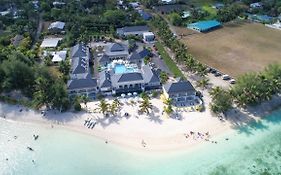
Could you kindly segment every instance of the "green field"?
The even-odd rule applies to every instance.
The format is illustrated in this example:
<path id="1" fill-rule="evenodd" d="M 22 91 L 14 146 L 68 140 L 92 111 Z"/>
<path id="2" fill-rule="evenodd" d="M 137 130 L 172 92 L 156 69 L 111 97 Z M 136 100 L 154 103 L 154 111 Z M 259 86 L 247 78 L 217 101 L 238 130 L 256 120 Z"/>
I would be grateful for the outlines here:
<path id="1" fill-rule="evenodd" d="M 212 19 L 216 17 L 217 13 L 217 10 L 213 8 L 209 5 L 204 5 L 203 4 L 202 9 L 210 14 L 208 17 L 208 19 Z"/>
<path id="2" fill-rule="evenodd" d="M 173 61 L 165 50 L 163 46 L 160 42 L 157 42 L 156 45 L 157 48 L 159 53 L 167 66 L 172 73 L 173 73 L 175 77 L 184 77 L 184 76 L 180 70 L 178 68 L 175 62 Z"/>

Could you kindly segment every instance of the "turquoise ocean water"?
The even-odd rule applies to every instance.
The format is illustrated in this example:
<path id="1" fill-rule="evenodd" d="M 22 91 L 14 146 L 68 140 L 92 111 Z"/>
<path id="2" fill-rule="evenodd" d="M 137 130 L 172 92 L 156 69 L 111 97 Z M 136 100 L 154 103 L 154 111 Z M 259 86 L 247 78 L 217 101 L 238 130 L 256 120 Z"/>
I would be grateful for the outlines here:
<path id="1" fill-rule="evenodd" d="M 207 174 L 218 175 L 236 175 L 261 174 L 266 175 L 268 174 L 281 175 L 281 110 L 274 112 L 264 120 L 258 123 L 253 123 L 247 127 L 240 128 L 234 132 L 227 133 L 217 138 L 218 144 L 204 143 L 199 147 L 191 151 L 179 151 L 164 153 L 135 152 L 112 144 L 106 144 L 102 141 L 86 135 L 60 129 L 43 128 L 36 125 L 26 124 L 21 124 L 0 120 L 0 175 L 106 175 L 203 175 Z M 41 135 L 37 141 L 33 141 L 33 133 Z M 34 148 L 34 151 L 28 151 L 27 146 Z M 13 136 L 17 136 L 16 140 Z M 228 142 L 225 138 L 229 138 Z"/>

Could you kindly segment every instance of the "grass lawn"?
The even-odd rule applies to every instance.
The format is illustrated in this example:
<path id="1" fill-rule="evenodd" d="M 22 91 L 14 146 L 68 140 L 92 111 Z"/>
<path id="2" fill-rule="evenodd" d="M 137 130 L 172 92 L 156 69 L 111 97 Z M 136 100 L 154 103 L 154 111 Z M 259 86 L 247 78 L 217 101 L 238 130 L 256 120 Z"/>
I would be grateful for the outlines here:
<path id="1" fill-rule="evenodd" d="M 177 28 L 177 32 L 186 35 L 180 40 L 188 46 L 189 52 L 202 62 L 218 69 L 225 73 L 235 77 L 248 72 L 259 71 L 269 64 L 281 63 L 281 43 L 280 45 L 281 37 L 281 31 L 279 30 L 269 28 L 261 24 L 255 23 L 250 23 L 242 21 L 238 21 L 234 22 L 228 23 L 221 28 L 207 33 L 198 33 L 185 28 Z"/>
<path id="2" fill-rule="evenodd" d="M 155 44 L 161 57 L 164 61 L 167 66 L 174 75 L 176 77 L 184 77 L 184 76 L 177 66 L 175 62 L 173 61 L 165 50 L 163 46 L 160 42 L 158 42 Z"/>
<path id="3" fill-rule="evenodd" d="M 213 8 L 209 5 L 205 5 L 201 7 L 203 8 L 202 9 L 210 14 L 206 19 L 212 19 L 216 17 L 217 13 L 216 9 Z"/>

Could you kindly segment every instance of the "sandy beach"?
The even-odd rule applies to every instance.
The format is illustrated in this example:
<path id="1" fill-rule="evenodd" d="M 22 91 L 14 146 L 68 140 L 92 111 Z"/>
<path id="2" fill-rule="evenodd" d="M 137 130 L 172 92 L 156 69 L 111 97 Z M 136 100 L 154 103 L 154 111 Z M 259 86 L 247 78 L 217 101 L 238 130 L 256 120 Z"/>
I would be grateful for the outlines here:
<path id="1" fill-rule="evenodd" d="M 137 112 L 138 107 L 124 104 L 118 116 L 105 117 L 100 113 L 90 113 L 85 111 L 77 113 L 69 112 L 61 113 L 54 111 L 47 111 L 45 117 L 38 111 L 31 110 L 21 106 L 9 105 L 0 103 L 0 111 L 1 117 L 5 116 L 4 120 L 8 120 L 14 122 L 22 122 L 38 124 L 51 129 L 52 127 L 68 129 L 82 133 L 91 135 L 95 137 L 103 140 L 109 144 L 116 144 L 125 147 L 129 147 L 137 150 L 154 151 L 162 151 L 185 150 L 192 148 L 201 144 L 207 140 L 214 143 L 216 137 L 225 133 L 234 131 L 234 128 L 245 125 L 250 121 L 259 120 L 261 116 L 265 115 L 267 110 L 269 111 L 277 107 L 281 104 L 281 100 L 280 96 L 276 96 L 270 101 L 252 109 L 242 111 L 235 109 L 231 111 L 227 114 L 227 120 L 222 121 L 212 115 L 208 108 L 202 112 L 185 112 L 179 113 L 181 120 L 162 116 L 162 104 L 159 99 L 152 99 L 151 101 L 155 109 L 153 114 L 147 115 L 138 115 Z M 93 129 L 84 126 L 85 120 L 91 119 L 97 123 Z M 87 103 L 87 109 L 95 109 L 100 102 L 96 101 Z M 210 101 L 205 96 L 205 105 L 208 107 Z M 127 117 L 124 115 L 125 111 L 131 115 Z M 192 136 L 190 130 L 195 133 Z"/>

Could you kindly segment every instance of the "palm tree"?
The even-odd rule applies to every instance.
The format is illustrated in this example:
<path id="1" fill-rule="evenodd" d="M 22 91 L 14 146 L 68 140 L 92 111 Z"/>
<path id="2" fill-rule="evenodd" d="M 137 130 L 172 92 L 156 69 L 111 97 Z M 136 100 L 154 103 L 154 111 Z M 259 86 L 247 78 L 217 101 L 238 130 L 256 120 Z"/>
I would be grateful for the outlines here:
<path id="1" fill-rule="evenodd" d="M 209 79 L 208 78 L 204 78 L 202 79 L 197 82 L 197 87 L 201 87 L 203 90 L 207 87 L 209 83 Z"/>
<path id="2" fill-rule="evenodd" d="M 170 98 L 166 99 L 165 98 L 164 104 L 169 105 L 171 105 L 172 101 L 172 99 Z"/>
<path id="3" fill-rule="evenodd" d="M 88 96 L 83 95 L 82 97 L 81 95 L 81 103 L 82 101 L 85 105 L 87 109 L 87 102 L 91 101 L 90 100 Z"/>
<path id="4" fill-rule="evenodd" d="M 223 90 L 221 87 L 217 86 L 213 88 L 212 88 L 210 92 L 208 93 L 213 97 L 214 97 L 221 93 Z"/>
<path id="5" fill-rule="evenodd" d="M 164 112 L 168 115 L 169 115 L 173 112 L 172 105 L 170 104 L 164 107 Z"/>
<path id="6" fill-rule="evenodd" d="M 115 104 L 118 109 L 121 105 L 121 102 L 116 98 L 115 100 L 114 98 L 113 104 Z"/>
<path id="7" fill-rule="evenodd" d="M 116 114 L 118 109 L 116 108 L 118 108 L 116 103 L 112 103 L 110 106 L 109 112 L 113 115 L 115 115 Z"/>
<path id="8" fill-rule="evenodd" d="M 108 113 L 109 105 L 104 99 L 101 99 L 100 102 L 99 107 L 100 111 L 104 114 L 106 114 L 107 111 Z"/>
<path id="9" fill-rule="evenodd" d="M 146 112 L 144 113 L 149 114 L 149 110 L 153 109 L 152 108 L 152 105 L 148 98 L 144 98 L 139 107 L 141 112 Z"/>

